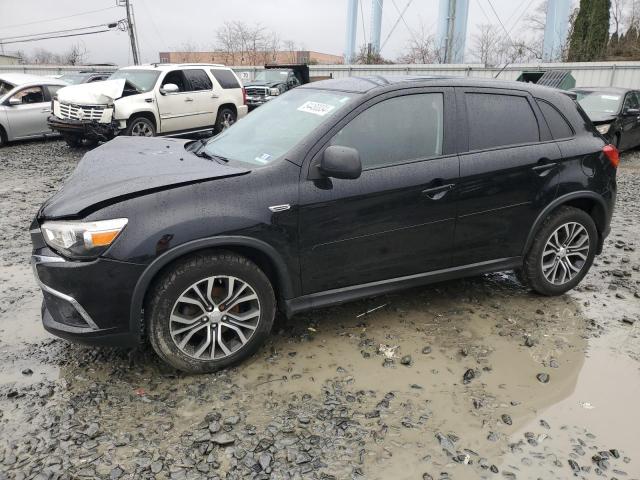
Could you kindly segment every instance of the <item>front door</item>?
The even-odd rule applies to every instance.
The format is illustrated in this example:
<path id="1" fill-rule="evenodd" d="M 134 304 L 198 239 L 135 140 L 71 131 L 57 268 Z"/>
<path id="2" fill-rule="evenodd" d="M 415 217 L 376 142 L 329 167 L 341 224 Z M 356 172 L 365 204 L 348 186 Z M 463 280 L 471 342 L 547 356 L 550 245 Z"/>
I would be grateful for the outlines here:
<path id="1" fill-rule="evenodd" d="M 458 216 L 455 238 L 454 265 L 459 266 L 486 261 L 503 259 L 520 255 L 530 229 L 544 205 L 548 204 L 556 195 L 559 178 L 561 155 L 557 144 L 550 139 L 551 135 L 534 99 L 524 92 L 508 90 L 458 89 L 458 111 L 466 113 L 468 135 L 466 152 L 460 154 L 460 176 L 458 192 Z"/>
<path id="2" fill-rule="evenodd" d="M 453 89 L 417 89 L 415 94 L 390 94 L 371 100 L 345 119 L 318 154 L 330 145 L 349 146 L 359 151 L 363 169 L 361 177 L 354 180 L 334 179 L 302 180 L 300 199 L 300 250 L 303 290 L 306 294 L 441 269 L 450 266 L 456 212 L 454 190 L 459 168 L 448 127 L 452 121 Z"/>
<path id="3" fill-rule="evenodd" d="M 47 122 L 47 118 L 50 114 L 50 103 L 45 101 L 44 92 L 42 86 L 35 86 L 31 87 L 27 87 L 17 92 L 7 101 L 6 105 L 8 121 L 11 133 L 10 137 L 16 139 L 42 135 L 50 132 Z M 10 99 L 17 99 L 22 102 L 17 105 L 9 105 Z"/>
<path id="4" fill-rule="evenodd" d="M 183 70 L 174 70 L 167 73 L 160 83 L 160 91 L 165 85 L 172 84 L 178 86 L 178 92 L 172 93 L 165 93 L 157 92 L 156 96 L 159 112 L 161 133 L 173 132 L 197 128 L 199 125 L 196 113 L 199 107 L 195 101 L 194 94 L 191 90 L 190 85 L 185 75 Z"/>
<path id="5" fill-rule="evenodd" d="M 619 148 L 622 149 L 630 149 L 640 144 L 640 115 L 637 113 L 640 109 L 640 102 L 636 92 L 628 92 L 625 97 L 623 105 L 621 118 L 622 128 L 622 133 Z M 629 110 L 635 110 L 635 113 L 629 112 Z"/>

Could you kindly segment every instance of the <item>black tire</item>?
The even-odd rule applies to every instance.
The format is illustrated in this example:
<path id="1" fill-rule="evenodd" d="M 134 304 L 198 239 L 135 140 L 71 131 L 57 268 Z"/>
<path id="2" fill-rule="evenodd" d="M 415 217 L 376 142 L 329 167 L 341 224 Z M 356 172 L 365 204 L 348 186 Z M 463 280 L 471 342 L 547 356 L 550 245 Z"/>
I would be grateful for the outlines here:
<path id="1" fill-rule="evenodd" d="M 155 282 L 147 297 L 145 308 L 145 320 L 148 327 L 150 343 L 160 358 L 177 369 L 191 373 L 204 373 L 213 372 L 236 363 L 252 355 L 269 335 L 272 327 L 276 311 L 276 302 L 273 288 L 268 278 L 259 267 L 245 257 L 228 252 L 204 253 L 195 254 L 178 261 Z M 260 312 L 255 329 L 245 343 L 227 355 L 213 360 L 197 358 L 181 350 L 171 336 L 170 319 L 179 298 L 188 291 L 191 286 L 214 275 L 231 276 L 248 284 L 258 298 Z M 237 336 L 230 328 L 221 329 L 223 335 Z M 210 328 L 213 336 L 217 330 L 211 326 L 196 335 L 202 335 Z M 216 309 L 224 310 L 224 305 L 217 304 Z M 194 319 L 202 314 L 196 313 Z"/>
<path id="2" fill-rule="evenodd" d="M 5 147 L 8 143 L 7 137 L 6 133 L 2 127 L 0 125 L 0 148 Z"/>
<path id="3" fill-rule="evenodd" d="M 63 138 L 68 146 L 71 148 L 78 148 L 82 147 L 83 143 L 83 137 L 79 135 L 63 135 Z"/>
<path id="4" fill-rule="evenodd" d="M 576 208 L 565 206 L 554 211 L 545 219 L 536 234 L 530 249 L 525 256 L 523 267 L 516 273 L 523 284 L 531 288 L 539 294 L 550 296 L 560 295 L 574 288 L 584 277 L 588 272 L 595 257 L 599 239 L 597 229 L 593 219 L 587 212 Z M 585 229 L 588 236 L 588 251 L 586 255 L 586 259 L 575 262 L 576 257 L 572 257 L 574 262 L 572 265 L 581 267 L 573 277 L 560 284 L 549 281 L 543 272 L 542 261 L 543 252 L 548 242 L 555 231 L 564 225 L 574 223 L 580 225 Z M 553 253 L 546 259 L 554 258 Z M 564 231 L 558 234 L 563 235 Z"/>
<path id="5" fill-rule="evenodd" d="M 128 120 L 126 129 L 124 134 L 128 136 L 140 136 L 151 137 L 156 135 L 156 130 L 155 126 L 153 122 L 147 118 L 142 116 L 134 116 Z"/>
<path id="6" fill-rule="evenodd" d="M 219 109 L 214 127 L 214 133 L 219 133 L 223 131 L 228 128 L 237 121 L 237 115 L 235 111 L 229 107 L 224 107 Z"/>

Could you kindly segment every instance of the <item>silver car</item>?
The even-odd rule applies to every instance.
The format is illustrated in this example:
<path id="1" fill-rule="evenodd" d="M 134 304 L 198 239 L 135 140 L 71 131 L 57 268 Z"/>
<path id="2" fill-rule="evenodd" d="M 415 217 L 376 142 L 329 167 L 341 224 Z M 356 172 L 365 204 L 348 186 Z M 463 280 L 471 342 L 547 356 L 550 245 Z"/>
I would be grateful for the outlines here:
<path id="1" fill-rule="evenodd" d="M 51 100 L 56 91 L 68 83 L 58 79 L 18 73 L 0 73 L 0 147 L 13 140 L 33 138 L 57 135 L 48 128 L 47 119 L 51 112 Z"/>

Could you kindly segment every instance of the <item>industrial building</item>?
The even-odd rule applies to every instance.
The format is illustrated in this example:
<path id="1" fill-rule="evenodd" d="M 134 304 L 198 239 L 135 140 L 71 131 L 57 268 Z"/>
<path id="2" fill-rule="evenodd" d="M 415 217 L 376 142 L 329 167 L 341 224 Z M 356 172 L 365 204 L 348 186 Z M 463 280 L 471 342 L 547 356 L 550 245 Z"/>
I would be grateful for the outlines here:
<path id="1" fill-rule="evenodd" d="M 159 52 L 159 59 L 160 63 L 183 63 L 187 62 L 202 63 L 219 63 L 227 65 L 240 66 L 257 66 L 274 63 L 277 64 L 301 64 L 334 65 L 343 63 L 343 56 L 324 53 L 306 50 L 296 50 L 294 51 L 258 52 L 232 53 L 220 51 L 198 52 Z"/>

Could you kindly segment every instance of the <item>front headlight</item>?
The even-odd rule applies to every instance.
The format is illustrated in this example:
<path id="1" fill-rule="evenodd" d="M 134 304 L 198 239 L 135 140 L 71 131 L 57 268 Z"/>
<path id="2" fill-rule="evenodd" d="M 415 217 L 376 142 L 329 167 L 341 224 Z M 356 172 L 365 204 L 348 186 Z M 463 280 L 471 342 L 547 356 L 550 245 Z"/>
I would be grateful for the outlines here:
<path id="1" fill-rule="evenodd" d="M 71 258 L 84 259 L 95 258 L 106 250 L 115 240 L 127 224 L 128 219 L 124 218 L 91 222 L 67 221 L 51 221 L 43 223 L 41 227 L 45 241 L 50 247 L 63 255 Z"/>
<path id="2" fill-rule="evenodd" d="M 611 124 L 604 124 L 596 126 L 596 130 L 601 134 L 603 135 L 608 133 L 611 127 Z"/>
<path id="3" fill-rule="evenodd" d="M 276 96 L 280 94 L 280 90 L 277 88 L 270 88 L 269 93 L 270 96 Z"/>

